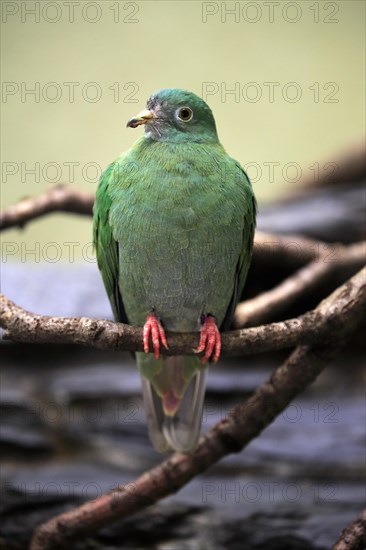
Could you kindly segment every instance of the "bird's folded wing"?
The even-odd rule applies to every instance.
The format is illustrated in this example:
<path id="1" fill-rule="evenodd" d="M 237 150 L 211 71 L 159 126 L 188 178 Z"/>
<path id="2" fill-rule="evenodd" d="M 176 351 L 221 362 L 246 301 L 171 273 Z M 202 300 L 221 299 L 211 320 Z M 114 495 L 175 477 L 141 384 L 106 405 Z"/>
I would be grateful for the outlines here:
<path id="1" fill-rule="evenodd" d="M 119 263 L 119 253 L 118 244 L 113 235 L 109 220 L 109 211 L 112 203 L 108 190 L 109 183 L 115 163 L 111 163 L 102 175 L 99 184 L 96 195 L 96 200 L 94 206 L 94 216 L 93 241 L 96 252 L 97 261 L 109 299 L 111 304 L 115 319 L 124 323 L 128 323 L 118 283 Z"/>
<path id="2" fill-rule="evenodd" d="M 236 276 L 234 286 L 233 294 L 223 322 L 220 328 L 222 330 L 228 330 L 231 324 L 237 303 L 240 299 L 242 294 L 250 265 L 253 247 L 257 206 L 255 198 L 249 178 L 239 163 L 235 162 L 239 172 L 242 177 L 243 183 L 248 189 L 247 197 L 248 201 L 244 208 L 244 227 L 242 244 L 236 270 Z"/>

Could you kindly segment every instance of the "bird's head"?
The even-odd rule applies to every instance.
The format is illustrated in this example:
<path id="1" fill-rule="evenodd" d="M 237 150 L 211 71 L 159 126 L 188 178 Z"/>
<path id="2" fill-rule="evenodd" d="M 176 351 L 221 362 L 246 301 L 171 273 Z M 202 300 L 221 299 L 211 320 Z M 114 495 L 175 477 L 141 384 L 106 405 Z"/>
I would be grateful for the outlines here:
<path id="1" fill-rule="evenodd" d="M 167 88 L 159 91 L 151 95 L 147 102 L 147 108 L 128 121 L 127 127 L 135 128 L 141 125 L 145 125 L 145 133 L 154 140 L 172 142 L 218 142 L 215 121 L 211 110 L 208 106 L 200 97 L 193 93 L 182 89 L 171 89 Z"/>

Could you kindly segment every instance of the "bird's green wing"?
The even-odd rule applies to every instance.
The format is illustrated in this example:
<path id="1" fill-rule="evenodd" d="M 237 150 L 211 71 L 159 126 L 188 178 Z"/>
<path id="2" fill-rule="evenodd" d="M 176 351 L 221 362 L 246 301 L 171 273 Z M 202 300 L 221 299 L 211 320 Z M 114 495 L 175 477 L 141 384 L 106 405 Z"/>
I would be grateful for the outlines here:
<path id="1" fill-rule="evenodd" d="M 257 206 L 255 197 L 251 185 L 250 181 L 246 173 L 237 161 L 236 165 L 243 177 L 243 183 L 247 189 L 247 202 L 244 215 L 243 236 L 241 251 L 238 261 L 236 271 L 236 275 L 233 294 L 223 322 L 221 326 L 221 330 L 228 330 L 231 324 L 237 303 L 242 295 L 251 261 L 253 246 L 256 221 Z"/>
<path id="2" fill-rule="evenodd" d="M 101 177 L 97 191 L 94 209 L 93 241 L 96 252 L 97 261 L 102 277 L 111 305 L 115 319 L 124 323 L 128 323 L 118 283 L 119 263 L 119 259 L 118 244 L 113 235 L 109 220 L 109 213 L 112 201 L 109 192 L 109 184 L 115 163 L 111 163 L 104 172 Z"/>

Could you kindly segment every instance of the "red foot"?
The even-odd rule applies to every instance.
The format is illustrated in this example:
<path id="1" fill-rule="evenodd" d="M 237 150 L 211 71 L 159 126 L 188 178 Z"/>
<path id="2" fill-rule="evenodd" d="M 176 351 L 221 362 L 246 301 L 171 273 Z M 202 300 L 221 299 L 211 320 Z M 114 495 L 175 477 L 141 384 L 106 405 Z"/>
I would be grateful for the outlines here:
<path id="1" fill-rule="evenodd" d="M 149 351 L 149 337 L 151 333 L 154 354 L 156 359 L 158 359 L 160 355 L 160 341 L 167 350 L 168 346 L 166 339 L 165 333 L 162 325 L 157 317 L 154 312 L 147 315 L 147 318 L 143 328 L 143 338 L 144 350 L 147 354 Z"/>
<path id="2" fill-rule="evenodd" d="M 201 334 L 199 346 L 196 351 L 199 353 L 205 350 L 205 353 L 201 359 L 202 362 L 205 363 L 211 358 L 215 364 L 218 360 L 220 355 L 221 349 L 221 336 L 216 324 L 215 318 L 211 315 L 208 315 L 205 319 L 202 326 L 201 330 Z"/>

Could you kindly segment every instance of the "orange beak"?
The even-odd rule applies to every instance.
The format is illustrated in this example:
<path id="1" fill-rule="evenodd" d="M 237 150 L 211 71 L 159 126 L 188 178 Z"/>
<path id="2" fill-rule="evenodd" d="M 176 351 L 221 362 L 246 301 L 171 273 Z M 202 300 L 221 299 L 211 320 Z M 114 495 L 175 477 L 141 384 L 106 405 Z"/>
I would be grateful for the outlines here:
<path id="1" fill-rule="evenodd" d="M 127 122 L 127 127 L 134 128 L 135 128 L 140 125 L 146 124 L 147 123 L 152 119 L 156 118 L 153 112 L 147 109 L 143 110 L 139 114 L 132 118 Z"/>

